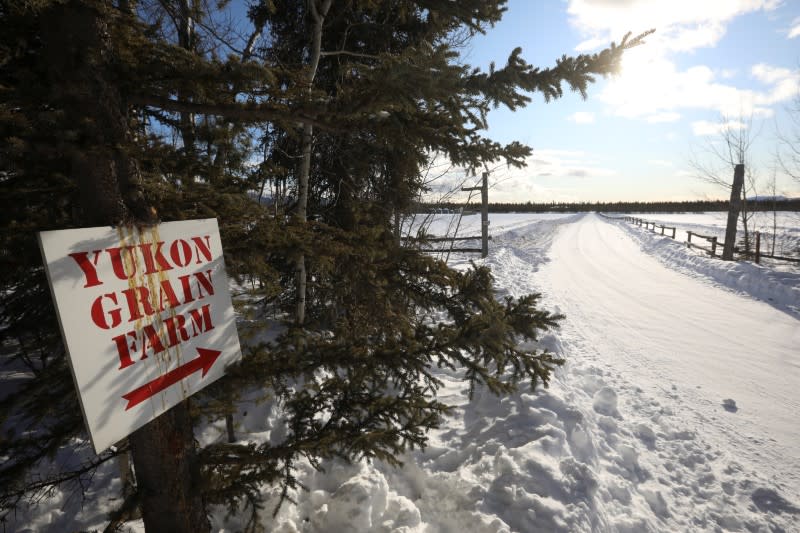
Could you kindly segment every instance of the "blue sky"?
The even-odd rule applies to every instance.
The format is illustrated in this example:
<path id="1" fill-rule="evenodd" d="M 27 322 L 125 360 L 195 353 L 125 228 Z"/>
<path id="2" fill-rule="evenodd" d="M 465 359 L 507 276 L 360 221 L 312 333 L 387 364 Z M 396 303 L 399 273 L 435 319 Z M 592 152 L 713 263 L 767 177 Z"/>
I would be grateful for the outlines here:
<path id="1" fill-rule="evenodd" d="M 522 46 L 525 59 L 538 66 L 551 66 L 559 55 L 598 51 L 630 31 L 637 32 L 655 28 L 646 45 L 627 53 L 620 75 L 592 84 L 586 102 L 573 92 L 546 105 L 538 95 L 527 108 L 514 113 L 501 109 L 489 115 L 489 137 L 502 142 L 517 140 L 535 148 L 527 169 L 517 170 L 499 166 L 492 173 L 491 201 L 679 200 L 701 198 L 727 198 L 728 192 L 697 179 L 691 160 L 719 168 L 723 177 L 729 170 L 708 154 L 718 141 L 720 122 L 725 115 L 734 130 L 746 128 L 754 142 L 750 154 L 759 194 L 768 194 L 781 132 L 791 132 L 786 110 L 800 101 L 800 0 L 510 0 L 503 20 L 484 35 L 475 37 L 463 52 L 464 62 L 485 68 L 492 61 L 503 65 L 513 47 Z M 777 192 L 800 197 L 800 184 L 777 171 Z"/>

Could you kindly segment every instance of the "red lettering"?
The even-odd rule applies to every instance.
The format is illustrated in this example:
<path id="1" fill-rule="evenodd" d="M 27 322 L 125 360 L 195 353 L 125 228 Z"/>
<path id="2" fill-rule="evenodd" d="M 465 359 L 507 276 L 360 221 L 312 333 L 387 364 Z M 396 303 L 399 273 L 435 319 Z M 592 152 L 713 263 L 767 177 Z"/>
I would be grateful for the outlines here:
<path id="1" fill-rule="evenodd" d="M 190 275 L 185 275 L 178 278 L 181 283 L 184 298 L 183 301 L 185 303 L 189 303 L 195 300 L 192 294 L 191 289 L 189 282 Z"/>
<path id="2" fill-rule="evenodd" d="M 190 246 L 184 239 L 176 239 L 170 247 L 170 256 L 174 264 L 180 267 L 185 267 L 192 261 L 192 251 Z"/>
<path id="3" fill-rule="evenodd" d="M 207 235 L 203 237 L 192 237 L 192 241 L 194 242 L 195 246 L 195 252 L 197 256 L 196 264 L 202 264 L 201 260 L 200 255 L 202 255 L 206 258 L 206 262 L 210 262 L 212 259 L 212 254 L 210 248 L 210 237 L 211 236 Z M 203 242 L 203 238 L 205 238 L 205 242 Z"/>
<path id="4" fill-rule="evenodd" d="M 169 347 L 173 347 L 182 342 L 189 340 L 190 337 L 188 332 L 185 327 L 186 320 L 183 315 L 176 315 L 165 320 L 164 322 L 167 330 L 167 334 L 169 343 Z M 180 339 L 178 336 L 180 333 Z"/>
<path id="5" fill-rule="evenodd" d="M 137 335 L 135 331 L 130 331 L 130 332 L 111 338 L 116 344 L 120 361 L 119 371 L 125 368 L 134 364 L 134 363 L 131 357 L 131 351 L 137 351 L 137 345 L 136 343 Z M 129 336 L 132 340 L 127 340 Z"/>
<path id="6" fill-rule="evenodd" d="M 94 255 L 94 260 L 90 261 L 88 257 L 88 252 L 78 252 L 69 254 L 69 256 L 73 258 L 81 269 L 85 277 L 86 281 L 84 288 L 88 288 L 102 284 L 97 275 L 96 266 L 101 252 L 99 249 L 92 252 Z"/>
<path id="7" fill-rule="evenodd" d="M 210 309 L 210 304 L 206 304 L 202 308 L 189 310 L 188 314 L 191 322 L 191 333 L 187 327 L 189 323 L 185 315 L 177 315 L 166 318 L 163 322 L 166 332 L 166 337 L 162 337 L 159 333 L 164 331 L 150 323 L 138 330 L 132 330 L 124 334 L 116 336 L 111 339 L 115 344 L 120 362 L 119 371 L 135 364 L 131 354 L 138 354 L 140 360 L 146 360 L 150 354 L 155 355 L 175 346 L 214 329 Z"/>
<path id="8" fill-rule="evenodd" d="M 145 265 L 145 274 L 148 275 L 172 269 L 172 267 L 162 253 L 163 241 L 155 243 L 143 243 L 139 245 Z M 153 254 L 152 245 L 155 244 L 155 255 Z"/>
<path id="9" fill-rule="evenodd" d="M 129 313 L 129 321 L 139 320 L 144 316 L 152 316 L 155 312 L 149 299 L 149 290 L 145 287 L 135 287 L 120 291 L 125 297 L 127 302 Z"/>
<path id="10" fill-rule="evenodd" d="M 153 348 L 153 354 L 157 354 L 165 350 L 160 338 L 159 337 L 155 328 L 151 325 L 146 325 L 142 330 L 142 341 L 141 360 L 147 359 L 148 342 L 149 346 Z"/>
<path id="11" fill-rule="evenodd" d="M 118 326 L 121 322 L 121 309 L 117 307 L 108 311 L 103 308 L 103 299 L 107 298 L 112 301 L 114 305 L 117 305 L 117 300 L 116 293 L 109 293 L 97 297 L 94 301 L 91 307 L 91 316 L 94 323 L 99 327 L 103 329 L 110 329 Z M 107 316 L 111 318 L 111 324 L 108 323 Z"/>
<path id="12" fill-rule="evenodd" d="M 114 272 L 118 279 L 125 280 L 132 278 L 136 274 L 137 266 L 134 256 L 133 247 L 129 246 L 123 247 L 109 248 L 105 250 L 109 254 Z M 123 251 L 128 252 L 128 262 L 123 257 Z M 127 273 L 128 268 L 132 271 Z"/>
<path id="13" fill-rule="evenodd" d="M 204 296 L 202 292 L 201 286 L 206 289 L 206 292 L 210 295 L 214 295 L 214 289 L 212 283 L 211 276 L 212 270 L 208 270 L 205 272 L 193 273 L 198 282 L 198 299 L 202 299 Z"/>
<path id="14" fill-rule="evenodd" d="M 191 318 L 194 338 L 204 332 L 214 329 L 211 319 L 210 312 L 210 304 L 205 304 L 200 310 L 194 309 L 189 310 L 189 314 Z"/>
<path id="15" fill-rule="evenodd" d="M 160 311 L 163 311 L 169 307 L 173 308 L 178 307 L 180 303 L 173 289 L 169 280 L 166 279 L 161 281 L 161 285 L 159 307 Z"/>

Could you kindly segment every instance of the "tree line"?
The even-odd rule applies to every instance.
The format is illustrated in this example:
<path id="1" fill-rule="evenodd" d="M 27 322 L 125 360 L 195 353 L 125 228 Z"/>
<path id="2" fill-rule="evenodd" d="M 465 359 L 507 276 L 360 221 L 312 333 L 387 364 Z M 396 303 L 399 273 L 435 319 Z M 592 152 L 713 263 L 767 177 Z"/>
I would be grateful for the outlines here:
<path id="1" fill-rule="evenodd" d="M 720 200 L 691 200 L 693 201 L 661 202 L 657 201 L 641 202 L 557 202 L 537 203 L 533 202 L 517 203 L 489 203 L 489 211 L 493 213 L 569 213 L 586 212 L 621 213 L 672 213 L 728 211 L 730 201 Z M 751 198 L 747 200 L 749 211 L 800 211 L 800 198 Z M 475 205 L 468 205 L 456 202 L 444 202 L 442 203 L 420 203 L 415 206 L 416 212 L 429 213 L 445 212 L 458 213 L 463 209 L 468 212 L 477 209 Z"/>

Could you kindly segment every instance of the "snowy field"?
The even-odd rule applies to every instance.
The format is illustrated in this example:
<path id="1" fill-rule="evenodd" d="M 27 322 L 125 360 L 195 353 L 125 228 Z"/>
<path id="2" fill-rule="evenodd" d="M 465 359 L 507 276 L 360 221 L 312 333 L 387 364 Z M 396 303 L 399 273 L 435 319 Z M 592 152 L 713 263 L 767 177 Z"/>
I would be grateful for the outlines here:
<path id="1" fill-rule="evenodd" d="M 523 390 L 501 399 L 480 391 L 470 403 L 459 374 L 441 371 L 443 400 L 459 407 L 423 450 L 408 454 L 400 471 L 379 463 L 326 463 L 323 474 L 302 463 L 298 478 L 311 490 L 294 494 L 300 505 L 284 505 L 274 520 L 272 514 L 278 491 L 266 490 L 262 524 L 271 532 L 387 532 L 410 533 L 529 532 L 800 531 L 800 272 L 710 259 L 678 242 L 625 223 L 591 214 L 557 215 L 492 215 L 490 257 L 451 255 L 451 263 L 465 267 L 470 259 L 491 265 L 501 294 L 543 293 L 545 308 L 567 314 L 561 329 L 546 336 L 541 344 L 567 359 L 548 389 Z M 9 531 L 67 531 L 105 528 L 105 514 L 119 503 L 113 465 L 100 471 L 85 502 L 61 493 L 20 515 Z M 283 427 L 275 405 L 245 405 L 237 419 L 240 437 L 249 440 L 279 439 Z M 213 526 L 216 531 L 240 531 L 243 517 L 226 517 L 223 509 L 213 510 Z M 662 215 L 665 222 L 714 226 L 713 215 Z M 204 444 L 224 438 L 224 423 L 200 429 L 197 436 Z M 479 216 L 463 219 L 460 235 L 478 235 Z M 438 215 L 430 234 L 443 234 L 450 217 Z M 141 522 L 127 527 L 142 532 Z M 797 234 L 800 224 L 786 226 Z"/>

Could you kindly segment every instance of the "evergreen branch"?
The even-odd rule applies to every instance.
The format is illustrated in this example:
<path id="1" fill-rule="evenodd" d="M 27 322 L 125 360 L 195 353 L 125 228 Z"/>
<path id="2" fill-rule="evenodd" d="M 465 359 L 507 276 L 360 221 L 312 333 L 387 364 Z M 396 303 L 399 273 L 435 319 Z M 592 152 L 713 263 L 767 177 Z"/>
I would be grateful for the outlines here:
<path id="1" fill-rule="evenodd" d="M 172 112 L 219 116 L 231 121 L 254 122 L 280 122 L 286 124 L 312 125 L 320 129 L 328 131 L 335 131 L 339 129 L 328 123 L 321 121 L 313 116 L 290 110 L 283 106 L 246 103 L 208 103 L 193 101 L 181 101 L 154 95 L 131 95 L 128 99 L 131 104 L 135 105 L 153 107 Z"/>
<path id="2" fill-rule="evenodd" d="M 0 522 L 11 512 L 15 509 L 21 500 L 27 497 L 34 501 L 50 493 L 61 485 L 72 482 L 77 482 L 82 491 L 86 490 L 82 480 L 87 476 L 93 476 L 98 467 L 123 453 L 128 453 L 128 448 L 127 444 L 113 451 L 108 451 L 85 463 L 78 469 L 65 472 L 60 472 L 54 476 L 30 482 L 20 487 L 6 487 L 0 494 L 0 510 L 6 509 L 5 513 L 0 517 Z"/>

